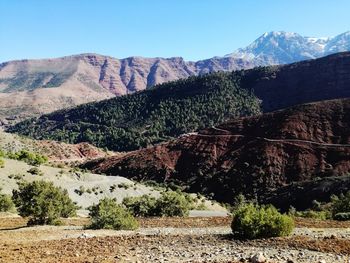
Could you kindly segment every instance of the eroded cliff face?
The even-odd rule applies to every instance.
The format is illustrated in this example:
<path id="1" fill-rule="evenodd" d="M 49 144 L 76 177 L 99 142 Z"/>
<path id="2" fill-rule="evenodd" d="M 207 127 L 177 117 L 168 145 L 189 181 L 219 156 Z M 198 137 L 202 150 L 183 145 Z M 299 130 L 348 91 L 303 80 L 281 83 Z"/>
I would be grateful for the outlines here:
<path id="1" fill-rule="evenodd" d="M 235 194 L 243 193 L 252 197 L 257 196 L 261 201 L 268 200 L 273 201 L 284 207 L 291 205 L 297 206 L 306 205 L 299 200 L 289 198 L 283 202 L 279 199 L 273 199 L 274 193 L 296 183 L 305 183 L 314 181 L 318 178 L 338 177 L 348 175 L 350 171 L 350 99 L 343 99 L 302 105 L 291 108 L 254 117 L 236 119 L 218 126 L 203 130 L 198 133 L 185 135 L 176 140 L 130 153 L 122 157 L 114 157 L 102 159 L 85 165 L 96 172 L 114 175 L 121 175 L 139 180 L 155 180 L 161 182 L 168 182 L 173 181 L 187 186 L 190 191 L 198 191 L 206 194 L 213 193 L 217 200 L 228 202 L 232 202 Z M 320 190 L 316 197 L 320 199 L 328 199 L 331 192 L 324 196 Z"/>

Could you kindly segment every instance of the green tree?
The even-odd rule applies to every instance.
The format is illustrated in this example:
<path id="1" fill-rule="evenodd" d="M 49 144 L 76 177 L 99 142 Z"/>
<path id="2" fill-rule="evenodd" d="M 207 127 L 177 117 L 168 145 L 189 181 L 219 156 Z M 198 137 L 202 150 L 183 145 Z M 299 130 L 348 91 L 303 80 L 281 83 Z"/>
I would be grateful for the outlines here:
<path id="1" fill-rule="evenodd" d="M 32 182 L 23 182 L 19 183 L 19 190 L 13 190 L 13 200 L 17 207 L 19 214 L 24 217 L 30 217 L 28 224 L 60 224 L 60 217 L 67 218 L 76 214 L 77 207 L 75 203 L 73 203 L 68 194 L 67 190 L 63 190 L 62 188 L 54 186 L 53 182 L 37 181 Z"/>
<path id="2" fill-rule="evenodd" d="M 260 113 L 260 101 L 249 91 L 240 87 L 241 72 L 218 72 L 213 74 L 187 78 L 162 84 L 144 91 L 99 102 L 82 105 L 72 109 L 58 111 L 35 119 L 27 120 L 10 127 L 9 131 L 40 139 L 54 139 L 72 143 L 83 142 L 89 142 L 102 148 L 107 147 L 112 150 L 121 151 L 133 150 L 164 141 L 195 130 L 221 123 L 231 118 L 256 114 Z"/>

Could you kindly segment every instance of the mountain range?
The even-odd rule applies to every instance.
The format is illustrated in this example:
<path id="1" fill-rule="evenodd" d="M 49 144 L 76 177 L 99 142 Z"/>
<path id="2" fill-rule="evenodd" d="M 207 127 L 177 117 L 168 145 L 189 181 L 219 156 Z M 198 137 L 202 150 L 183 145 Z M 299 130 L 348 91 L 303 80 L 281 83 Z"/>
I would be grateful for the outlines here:
<path id="1" fill-rule="evenodd" d="M 170 58 L 154 58 L 132 57 L 121 59 L 95 54 L 82 54 L 53 59 L 23 60 L 5 62 L 0 64 L 0 123 L 6 124 L 8 120 L 21 119 L 81 104 L 136 92 L 164 82 L 217 71 L 228 71 L 251 68 L 261 66 L 290 63 L 302 60 L 318 58 L 329 54 L 350 50 L 350 31 L 334 37 L 320 38 L 304 37 L 295 33 L 281 32 L 265 33 L 246 48 L 239 49 L 229 55 L 202 60 L 196 62 L 186 61 L 180 57 Z"/>
<path id="2" fill-rule="evenodd" d="M 118 151 L 129 151 L 156 144 L 204 128 L 217 125 L 230 119 L 242 116 L 257 115 L 262 112 L 268 112 L 310 102 L 350 97 L 350 52 L 343 52 L 316 59 L 278 66 L 258 67 L 253 69 L 228 72 L 217 72 L 201 76 L 193 76 L 188 78 L 157 85 L 149 89 L 125 96 L 113 98 L 108 100 L 81 105 L 71 109 L 65 109 L 21 122 L 9 128 L 8 131 L 14 132 L 37 139 L 48 139 L 59 140 L 71 143 L 90 142 L 96 146 Z"/>

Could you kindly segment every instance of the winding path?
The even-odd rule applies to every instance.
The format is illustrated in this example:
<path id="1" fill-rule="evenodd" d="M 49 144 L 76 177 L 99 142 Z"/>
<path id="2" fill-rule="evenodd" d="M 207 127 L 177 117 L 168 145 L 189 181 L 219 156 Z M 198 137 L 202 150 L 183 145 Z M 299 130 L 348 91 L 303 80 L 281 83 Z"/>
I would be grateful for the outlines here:
<path id="1" fill-rule="evenodd" d="M 308 140 L 298 139 L 275 139 L 263 137 L 251 137 L 251 139 L 255 139 L 262 140 L 270 142 L 280 142 L 284 143 L 288 142 L 305 143 L 311 144 L 319 146 L 334 147 L 350 147 L 350 144 L 337 144 L 329 143 L 317 142 Z M 241 134 L 231 134 L 231 132 L 230 131 L 214 127 L 211 127 L 212 130 L 216 130 L 221 132 L 225 132 L 225 134 L 212 134 L 192 133 L 188 135 L 190 136 L 192 135 L 206 137 L 217 136 L 215 137 L 221 136 L 225 137 L 229 136 L 236 137 L 245 137 L 245 138 L 249 137 Z"/>

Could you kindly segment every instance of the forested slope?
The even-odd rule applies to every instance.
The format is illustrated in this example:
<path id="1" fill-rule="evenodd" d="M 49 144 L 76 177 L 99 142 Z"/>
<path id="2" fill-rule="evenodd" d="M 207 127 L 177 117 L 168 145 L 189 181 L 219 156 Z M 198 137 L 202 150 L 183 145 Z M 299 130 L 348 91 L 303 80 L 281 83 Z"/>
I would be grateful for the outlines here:
<path id="1" fill-rule="evenodd" d="M 239 74 L 227 73 L 216 73 L 207 75 L 185 79 L 158 85 L 149 90 L 96 103 L 85 104 L 69 110 L 62 110 L 41 117 L 37 119 L 32 119 L 19 123 L 8 130 L 38 139 L 51 139 L 73 143 L 88 141 L 99 147 L 105 147 L 113 150 L 122 151 L 133 150 L 166 140 L 194 130 L 218 124 L 230 118 L 256 114 L 260 112 L 260 102 L 251 92 L 239 88 Z"/>

